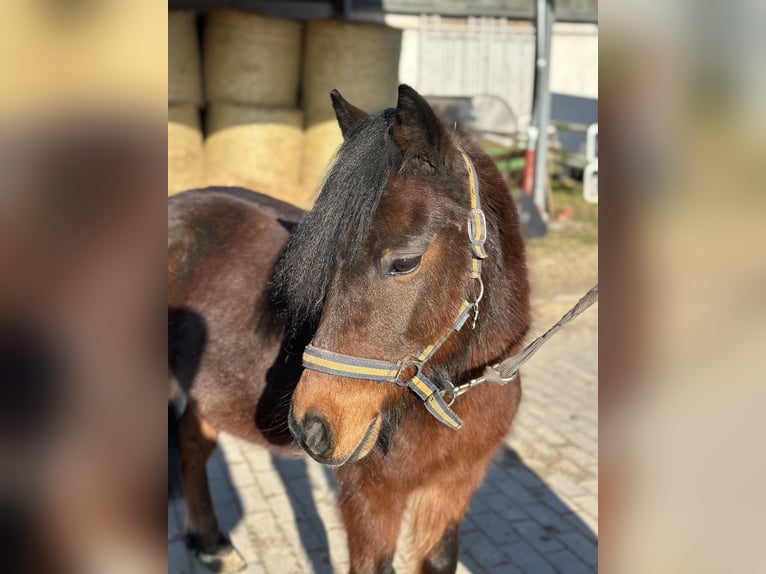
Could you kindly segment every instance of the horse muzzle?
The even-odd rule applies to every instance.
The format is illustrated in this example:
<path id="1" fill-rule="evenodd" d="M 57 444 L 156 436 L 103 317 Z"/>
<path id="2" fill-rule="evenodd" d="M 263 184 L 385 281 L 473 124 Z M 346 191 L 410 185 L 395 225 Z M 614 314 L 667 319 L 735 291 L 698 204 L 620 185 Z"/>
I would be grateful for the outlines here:
<path id="1" fill-rule="evenodd" d="M 348 454 L 337 448 L 336 439 L 332 426 L 326 418 L 315 411 L 308 414 L 299 421 L 294 417 L 291 410 L 289 418 L 289 427 L 295 439 L 308 454 L 319 463 L 331 466 L 341 466 L 347 463 L 358 461 L 369 453 L 375 445 L 381 426 L 379 416 L 374 417 L 367 427 L 361 439 Z"/>

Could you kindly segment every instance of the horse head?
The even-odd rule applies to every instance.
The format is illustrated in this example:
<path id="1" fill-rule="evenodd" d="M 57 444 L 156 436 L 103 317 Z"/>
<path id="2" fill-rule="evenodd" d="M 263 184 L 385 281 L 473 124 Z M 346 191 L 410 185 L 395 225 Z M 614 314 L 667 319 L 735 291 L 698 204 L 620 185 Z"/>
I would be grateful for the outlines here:
<path id="1" fill-rule="evenodd" d="M 459 428 L 460 403 L 453 412 L 446 404 L 451 383 L 471 375 L 518 344 L 529 321 L 528 298 L 524 251 L 513 201 L 496 167 L 472 140 L 444 127 L 424 98 L 407 85 L 400 86 L 396 108 L 368 114 L 345 101 L 337 91 L 330 95 L 344 139 L 315 205 L 286 246 L 274 280 L 293 316 L 316 321 L 316 330 L 304 372 L 293 394 L 289 425 L 295 437 L 311 456 L 324 464 L 339 465 L 363 459 L 379 444 L 385 451 L 400 422 L 408 416 L 421 416 L 424 424 L 439 424 L 437 413 L 447 411 L 444 427 Z M 439 395 L 430 398 L 432 417 L 420 409 L 435 388 Z M 411 383 L 422 380 L 429 384 L 422 388 Z M 482 200 L 483 210 L 473 203 Z"/>

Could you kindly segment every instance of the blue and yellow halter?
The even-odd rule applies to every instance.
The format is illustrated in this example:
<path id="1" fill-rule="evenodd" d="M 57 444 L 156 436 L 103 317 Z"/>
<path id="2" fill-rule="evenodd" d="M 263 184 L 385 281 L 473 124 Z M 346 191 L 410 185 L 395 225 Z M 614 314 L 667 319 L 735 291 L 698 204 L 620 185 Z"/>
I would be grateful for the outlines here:
<path id="1" fill-rule="evenodd" d="M 473 328 L 478 317 L 479 303 L 483 296 L 484 288 L 481 276 L 482 262 L 487 256 L 484 245 L 487 235 L 485 216 L 481 208 L 478 180 L 475 168 L 472 161 L 462 148 L 457 146 L 465 164 L 468 174 L 471 209 L 468 220 L 468 232 L 472 255 L 470 277 L 479 283 L 479 294 L 474 302 L 466 300 L 461 303 L 455 323 L 437 342 L 426 346 L 415 354 L 395 362 L 356 357 L 325 350 L 309 344 L 304 351 L 303 362 L 305 368 L 332 375 L 381 382 L 390 382 L 410 389 L 423 401 L 426 408 L 438 421 L 455 430 L 459 429 L 463 423 L 442 396 L 448 391 L 440 389 L 422 373 L 423 366 L 439 349 L 453 333 L 461 329 L 470 315 L 474 313 Z M 410 367 L 414 367 L 416 371 L 409 379 L 405 380 Z"/>

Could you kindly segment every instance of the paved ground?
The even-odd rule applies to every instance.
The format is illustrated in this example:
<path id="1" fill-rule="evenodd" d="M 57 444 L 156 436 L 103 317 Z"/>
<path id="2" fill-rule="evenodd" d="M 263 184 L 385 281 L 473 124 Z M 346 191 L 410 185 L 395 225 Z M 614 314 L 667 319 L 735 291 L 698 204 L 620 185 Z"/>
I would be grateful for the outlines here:
<path id="1" fill-rule="evenodd" d="M 598 497 L 597 464 L 597 304 L 548 343 L 523 370 L 523 398 L 518 417 L 484 482 L 474 498 L 462 528 L 459 573 L 489 573 L 523 572 L 532 574 L 597 572 Z M 274 574 L 347 572 L 348 562 L 344 531 L 334 506 L 334 482 L 331 472 L 311 460 L 280 460 L 261 449 L 224 435 L 209 465 L 213 496 L 223 528 L 229 530 L 234 543 L 250 564 L 245 572 Z M 596 279 L 595 245 L 583 258 L 567 258 L 566 265 L 579 271 L 561 276 L 561 256 L 551 255 L 547 249 L 537 253 L 533 245 L 531 251 L 536 329 L 540 332 L 560 317 Z M 183 520 L 182 502 L 171 501 L 168 508 L 169 574 L 206 572 L 186 552 L 180 537 Z M 398 572 L 409 572 L 407 561 L 398 555 L 396 562 Z"/>

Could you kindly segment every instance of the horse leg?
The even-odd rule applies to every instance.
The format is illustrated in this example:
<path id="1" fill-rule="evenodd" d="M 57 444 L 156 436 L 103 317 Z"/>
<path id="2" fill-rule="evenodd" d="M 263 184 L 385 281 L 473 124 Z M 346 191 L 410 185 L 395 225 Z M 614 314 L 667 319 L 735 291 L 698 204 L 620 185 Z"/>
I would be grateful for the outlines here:
<path id="1" fill-rule="evenodd" d="M 207 475 L 206 464 L 216 445 L 218 431 L 200 416 L 194 405 L 191 401 L 178 422 L 178 436 L 186 517 L 185 532 L 187 546 L 194 551 L 197 558 L 210 569 L 216 572 L 233 572 L 243 569 L 247 564 L 221 531 L 213 506 Z"/>
<path id="2" fill-rule="evenodd" d="M 480 475 L 477 480 L 468 479 L 461 483 L 441 484 L 428 487 L 415 493 L 412 502 L 412 510 L 411 545 L 414 556 L 418 559 L 416 571 L 420 574 L 453 574 L 457 570 L 460 526 L 469 504 L 471 498 L 481 479 Z"/>
<path id="3" fill-rule="evenodd" d="M 341 483 L 340 509 L 347 534 L 350 563 L 349 574 L 394 574 L 393 562 L 396 545 L 406 501 L 406 493 L 397 492 L 395 485 L 369 484 L 359 487 L 344 488 L 345 484 Z M 344 490 L 351 491 L 347 496 Z"/>

